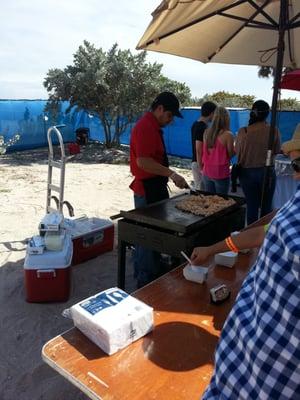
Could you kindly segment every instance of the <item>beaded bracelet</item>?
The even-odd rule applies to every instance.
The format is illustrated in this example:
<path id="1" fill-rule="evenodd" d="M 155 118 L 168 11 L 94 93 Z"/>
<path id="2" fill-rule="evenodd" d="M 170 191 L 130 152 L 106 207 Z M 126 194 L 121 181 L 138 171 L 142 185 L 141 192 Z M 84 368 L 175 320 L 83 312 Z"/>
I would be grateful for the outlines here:
<path id="1" fill-rule="evenodd" d="M 236 253 L 240 252 L 239 251 L 239 250 L 235 245 L 232 240 L 231 236 L 230 236 L 226 238 L 225 241 L 226 244 L 230 250 Z"/>

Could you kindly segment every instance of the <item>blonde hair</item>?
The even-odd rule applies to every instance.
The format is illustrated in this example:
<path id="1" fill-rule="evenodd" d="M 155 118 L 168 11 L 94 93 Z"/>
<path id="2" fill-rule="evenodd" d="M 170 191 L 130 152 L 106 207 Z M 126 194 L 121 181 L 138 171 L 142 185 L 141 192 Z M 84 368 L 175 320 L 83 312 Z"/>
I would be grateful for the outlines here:
<path id="1" fill-rule="evenodd" d="M 206 142 L 207 148 L 212 148 L 215 146 L 216 140 L 220 133 L 223 131 L 229 130 L 230 121 L 230 117 L 229 113 L 225 107 L 222 107 L 218 106 L 215 110 L 213 116 L 211 127 L 206 130 L 204 139 Z"/>

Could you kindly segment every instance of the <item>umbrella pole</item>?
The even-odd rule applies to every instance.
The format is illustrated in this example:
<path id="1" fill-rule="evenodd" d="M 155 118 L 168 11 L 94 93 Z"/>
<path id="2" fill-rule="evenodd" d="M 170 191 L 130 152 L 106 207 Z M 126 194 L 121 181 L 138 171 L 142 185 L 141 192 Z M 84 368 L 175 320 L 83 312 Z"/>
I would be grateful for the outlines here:
<path id="1" fill-rule="evenodd" d="M 272 183 L 272 161 L 273 147 L 275 134 L 275 130 L 277 117 L 277 108 L 279 88 L 282 72 L 283 67 L 284 49 L 284 37 L 286 29 L 287 23 L 287 9 L 288 5 L 287 0 L 281 0 L 280 9 L 279 32 L 277 51 L 277 56 L 273 88 L 273 92 L 271 112 L 271 120 L 269 136 L 268 143 L 268 147 L 265 166 L 264 171 L 264 175 L 262 191 L 260 213 L 260 218 L 265 214 L 263 211 L 267 201 L 268 193 L 271 189 Z"/>

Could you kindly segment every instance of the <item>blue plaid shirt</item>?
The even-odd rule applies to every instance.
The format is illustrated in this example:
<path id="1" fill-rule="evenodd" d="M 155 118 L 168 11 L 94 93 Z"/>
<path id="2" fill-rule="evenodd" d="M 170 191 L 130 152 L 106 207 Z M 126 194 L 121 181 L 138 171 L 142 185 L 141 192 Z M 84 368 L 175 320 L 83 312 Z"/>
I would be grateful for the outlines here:
<path id="1" fill-rule="evenodd" d="M 244 282 L 234 305 L 224 325 L 215 355 L 215 371 L 210 383 L 202 399 L 207 400 L 215 399 L 222 400 L 272 400 L 293 400 L 300 399 L 300 263 L 300 185 L 295 195 L 277 214 L 271 223 L 268 230 L 262 247 L 255 263 Z"/>

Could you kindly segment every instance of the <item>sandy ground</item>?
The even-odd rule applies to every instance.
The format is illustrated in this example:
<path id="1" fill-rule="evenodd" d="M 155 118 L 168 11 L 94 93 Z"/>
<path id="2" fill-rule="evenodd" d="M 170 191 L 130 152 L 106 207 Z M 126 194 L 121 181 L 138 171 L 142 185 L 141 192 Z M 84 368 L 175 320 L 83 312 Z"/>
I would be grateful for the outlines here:
<path id="1" fill-rule="evenodd" d="M 41 350 L 44 343 L 72 326 L 72 322 L 60 316 L 62 311 L 80 300 L 107 288 L 117 285 L 117 238 L 115 238 L 115 250 L 72 268 L 72 292 L 68 302 L 40 304 L 25 302 L 23 267 L 27 239 L 38 233 L 38 225 L 45 212 L 47 172 L 47 149 L 36 150 L 10 154 L 0 157 L 0 315 L 1 336 L 0 357 L 0 400 L 79 400 L 87 397 L 42 361 Z M 100 146 L 89 146 L 83 154 L 77 155 L 66 164 L 65 198 L 74 206 L 75 216 L 86 215 L 90 217 L 108 218 L 122 210 L 128 210 L 133 208 L 132 192 L 128 188 L 131 178 L 128 165 L 115 163 L 127 161 L 127 151 L 106 151 Z M 135 289 L 135 283 L 132 276 L 132 267 L 128 255 L 126 289 L 129 293 Z M 190 182 L 192 178 L 189 169 L 175 168 Z M 171 184 L 172 194 L 178 193 L 175 187 Z"/>

